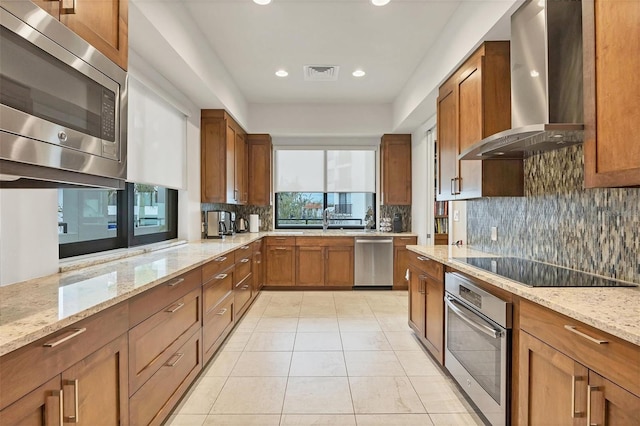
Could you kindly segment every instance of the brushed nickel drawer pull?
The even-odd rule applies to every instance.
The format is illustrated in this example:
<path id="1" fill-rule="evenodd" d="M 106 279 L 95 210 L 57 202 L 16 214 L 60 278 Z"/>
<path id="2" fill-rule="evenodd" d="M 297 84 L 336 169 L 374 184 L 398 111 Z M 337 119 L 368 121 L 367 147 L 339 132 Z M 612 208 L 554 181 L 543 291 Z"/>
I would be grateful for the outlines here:
<path id="1" fill-rule="evenodd" d="M 170 308 L 165 311 L 165 312 L 170 313 L 174 313 L 186 305 L 183 303 L 179 303 L 174 307 Z"/>
<path id="2" fill-rule="evenodd" d="M 224 256 L 220 257 L 217 258 L 213 260 L 215 261 L 218 262 L 223 262 L 228 258 Z"/>
<path id="3" fill-rule="evenodd" d="M 215 276 L 215 279 L 221 280 L 226 278 L 229 275 L 227 274 L 221 273 L 223 274 L 219 274 Z"/>
<path id="4" fill-rule="evenodd" d="M 603 340 L 597 339 L 577 330 L 578 329 L 574 326 L 568 325 L 564 325 L 564 328 L 569 331 L 582 337 L 594 343 L 599 344 L 605 344 L 610 343 L 606 340 Z"/>
<path id="5" fill-rule="evenodd" d="M 221 316 L 225 314 L 228 310 L 227 308 L 223 308 L 223 309 L 216 313 L 216 315 L 217 315 Z"/>
<path id="6" fill-rule="evenodd" d="M 429 258 L 421 256 L 417 256 L 417 259 L 421 261 L 425 261 L 429 260 Z"/>
<path id="7" fill-rule="evenodd" d="M 247 290 L 249 287 L 249 285 L 245 285 L 241 288 L 243 290 Z"/>
<path id="8" fill-rule="evenodd" d="M 249 262 L 249 259 L 248 258 L 244 258 L 240 260 L 241 263 L 245 263 Z"/>
<path id="9" fill-rule="evenodd" d="M 245 246 L 247 245 L 240 247 L 241 250 L 245 250 L 249 249 L 249 246 Z"/>
<path id="10" fill-rule="evenodd" d="M 79 423 L 79 399 L 78 397 L 79 393 L 78 378 L 73 380 L 66 380 L 64 383 L 65 386 L 74 386 L 74 415 L 66 417 L 64 417 L 64 421 L 68 423 Z"/>
<path id="11" fill-rule="evenodd" d="M 70 7 L 64 3 L 67 3 L 63 0 L 61 0 L 60 3 L 60 13 L 61 15 L 70 14 L 76 14 L 76 0 L 72 0 L 71 3 Z"/>
<path id="12" fill-rule="evenodd" d="M 172 281 L 167 284 L 167 286 L 172 287 L 173 287 L 185 281 L 185 279 L 183 278 L 179 278 L 177 279 Z"/>
<path id="13" fill-rule="evenodd" d="M 87 328 L 82 328 L 78 329 L 73 329 L 73 333 L 69 334 L 69 335 L 58 340 L 53 342 L 48 342 L 43 344 L 44 347 L 54 347 L 59 345 L 85 332 Z"/>
<path id="14" fill-rule="evenodd" d="M 276 247 L 275 250 L 280 251 L 284 251 L 288 249 L 285 247 Z"/>
<path id="15" fill-rule="evenodd" d="M 172 359 L 176 359 L 172 362 L 167 362 L 166 366 L 168 367 L 172 367 L 176 366 L 183 357 L 184 355 L 184 353 L 176 353 L 172 358 Z"/>

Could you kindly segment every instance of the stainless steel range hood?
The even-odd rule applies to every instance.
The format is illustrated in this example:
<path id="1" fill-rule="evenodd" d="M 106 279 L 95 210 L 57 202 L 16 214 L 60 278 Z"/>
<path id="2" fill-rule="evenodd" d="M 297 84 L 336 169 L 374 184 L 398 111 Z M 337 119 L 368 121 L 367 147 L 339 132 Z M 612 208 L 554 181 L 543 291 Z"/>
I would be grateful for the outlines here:
<path id="1" fill-rule="evenodd" d="M 582 17 L 581 0 L 558 1 L 554 0 L 529 0 L 511 16 L 511 84 L 512 128 L 483 139 L 460 154 L 458 158 L 467 160 L 524 158 L 528 153 L 557 149 L 583 142 Z"/>

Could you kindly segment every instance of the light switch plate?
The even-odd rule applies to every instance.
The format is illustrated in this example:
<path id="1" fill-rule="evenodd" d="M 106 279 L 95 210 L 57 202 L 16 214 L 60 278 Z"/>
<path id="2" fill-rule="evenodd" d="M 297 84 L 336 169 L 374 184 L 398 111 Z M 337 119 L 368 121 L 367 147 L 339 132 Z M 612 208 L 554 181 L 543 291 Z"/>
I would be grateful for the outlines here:
<path id="1" fill-rule="evenodd" d="M 460 218 L 459 217 L 459 210 L 454 210 L 453 215 L 453 220 L 456 222 L 458 222 Z"/>
<path id="2" fill-rule="evenodd" d="M 491 240 L 493 241 L 497 241 L 497 227 L 491 227 Z"/>

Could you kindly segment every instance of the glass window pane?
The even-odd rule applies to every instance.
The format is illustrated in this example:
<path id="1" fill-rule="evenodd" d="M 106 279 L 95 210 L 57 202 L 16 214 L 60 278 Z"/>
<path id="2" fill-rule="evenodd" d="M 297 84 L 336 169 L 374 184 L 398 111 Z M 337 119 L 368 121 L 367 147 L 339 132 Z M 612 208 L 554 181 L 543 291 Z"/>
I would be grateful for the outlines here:
<path id="1" fill-rule="evenodd" d="M 375 192 L 375 151 L 371 150 L 333 150 L 327 152 L 327 192 Z"/>
<path id="2" fill-rule="evenodd" d="M 117 191 L 113 190 L 89 189 L 59 189 L 58 194 L 58 223 L 59 243 L 61 244 L 110 238 L 115 238 L 117 234 Z"/>
<path id="3" fill-rule="evenodd" d="M 322 214 L 324 206 L 324 193 L 287 192 L 276 193 L 276 206 L 277 212 L 276 223 L 276 227 L 322 227 Z"/>
<path id="4" fill-rule="evenodd" d="M 323 192 L 325 184 L 324 150 L 276 150 L 275 155 L 275 192 Z"/>
<path id="5" fill-rule="evenodd" d="M 330 227 L 364 227 L 369 220 L 375 221 L 375 200 L 374 193 L 327 193 L 327 206 L 331 211 Z M 370 227 L 376 224 L 370 223 Z"/>
<path id="6" fill-rule="evenodd" d="M 168 228 L 168 208 L 167 199 L 168 189 L 163 187 L 143 184 L 134 184 L 134 205 L 133 209 L 134 219 L 134 235 L 138 236 L 163 232 L 167 232 Z"/>

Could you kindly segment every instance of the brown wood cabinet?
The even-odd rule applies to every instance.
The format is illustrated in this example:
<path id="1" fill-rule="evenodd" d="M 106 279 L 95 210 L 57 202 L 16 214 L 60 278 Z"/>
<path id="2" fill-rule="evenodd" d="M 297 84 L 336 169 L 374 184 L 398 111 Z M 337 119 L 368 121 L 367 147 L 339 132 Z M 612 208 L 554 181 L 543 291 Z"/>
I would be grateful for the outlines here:
<path id="1" fill-rule="evenodd" d="M 311 286 L 352 287 L 354 282 L 354 239 L 349 237 L 297 237 L 296 242 L 296 286 Z"/>
<path id="2" fill-rule="evenodd" d="M 381 147 L 381 182 L 382 198 L 381 203 L 385 205 L 411 205 L 412 200 L 411 163 L 411 134 L 386 134 L 382 136 Z"/>
<path id="3" fill-rule="evenodd" d="M 128 0 L 74 0 L 69 10 L 62 6 L 63 2 L 46 0 L 36 0 L 35 3 L 57 19 L 126 71 L 128 63 Z"/>
<path id="4" fill-rule="evenodd" d="M 406 247 L 408 245 L 413 245 L 417 244 L 417 237 L 413 236 L 408 236 L 404 237 L 394 237 L 394 271 L 393 290 L 404 290 L 408 289 L 408 283 L 405 277 L 408 266 L 411 253 Z"/>
<path id="5" fill-rule="evenodd" d="M 334 245 L 329 245 L 325 247 L 326 260 L 325 265 L 325 286 L 344 287 L 350 287 L 354 285 L 354 252 L 353 239 L 349 239 L 351 244 L 350 246 L 348 241 L 344 242 L 334 241 Z"/>
<path id="6" fill-rule="evenodd" d="M 264 285 L 264 268 L 263 255 L 264 251 L 263 246 L 263 240 L 252 242 L 251 245 L 253 252 L 253 265 L 252 270 L 254 277 L 253 281 L 254 289 L 253 296 L 255 297 Z"/>
<path id="7" fill-rule="evenodd" d="M 247 134 L 248 156 L 248 177 L 249 195 L 248 204 L 259 206 L 267 206 L 271 205 L 272 186 L 272 143 L 271 136 L 267 134 Z"/>
<path id="8" fill-rule="evenodd" d="M 270 286 L 294 286 L 296 281 L 296 256 L 295 237 L 265 237 L 265 285 Z"/>
<path id="9" fill-rule="evenodd" d="M 205 362 L 212 358 L 224 339 L 229 333 L 235 323 L 234 306 L 234 277 L 235 253 L 231 253 L 218 257 L 202 266 L 202 299 L 203 303 L 202 312 L 202 334 L 203 358 Z"/>
<path id="10" fill-rule="evenodd" d="M 630 41 L 640 39 L 640 5 L 634 1 L 582 0 L 583 13 L 585 129 L 584 149 L 585 173 L 585 184 L 586 188 L 640 186 L 640 145 L 635 137 L 637 124 L 640 120 L 640 110 L 637 103 L 640 98 L 640 80 L 628 77 L 634 75 L 640 67 L 640 55 L 629 46 Z"/>
<path id="11" fill-rule="evenodd" d="M 444 362 L 444 268 L 442 264 L 410 251 L 409 262 L 409 324 L 423 344 L 442 365 Z"/>
<path id="12" fill-rule="evenodd" d="M 253 284 L 252 263 L 253 251 L 249 245 L 245 245 L 235 251 L 235 268 L 233 281 L 234 283 L 234 317 L 238 318 L 244 313 L 250 304 L 252 298 Z"/>
<path id="13" fill-rule="evenodd" d="M 325 247 L 317 245 L 305 246 L 296 246 L 296 286 L 324 286 L 325 282 Z"/>
<path id="14" fill-rule="evenodd" d="M 201 110 L 201 202 L 213 203 L 246 204 L 248 200 L 248 157 L 245 137 L 246 133 L 225 110 Z"/>
<path id="15" fill-rule="evenodd" d="M 518 380 L 518 425 L 555 424 L 561 425 L 606 424 L 633 425 L 640 419 L 640 381 L 640 347 L 614 337 L 574 320 L 530 302 L 522 300 L 520 304 L 520 324 Z"/>
<path id="16" fill-rule="evenodd" d="M 511 127 L 509 52 L 509 42 L 485 42 L 439 89 L 439 95 L 437 105 L 438 127 L 437 150 L 438 167 L 436 199 L 440 201 L 477 198 L 487 196 L 523 196 L 524 177 L 522 160 L 457 160 L 458 155 L 480 140 L 486 137 Z"/>

